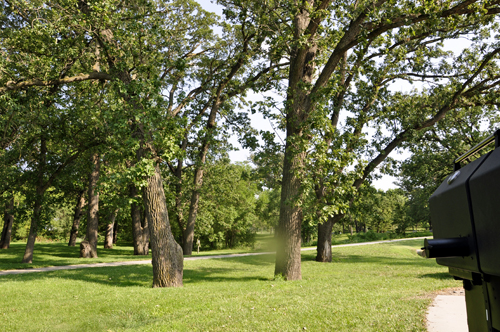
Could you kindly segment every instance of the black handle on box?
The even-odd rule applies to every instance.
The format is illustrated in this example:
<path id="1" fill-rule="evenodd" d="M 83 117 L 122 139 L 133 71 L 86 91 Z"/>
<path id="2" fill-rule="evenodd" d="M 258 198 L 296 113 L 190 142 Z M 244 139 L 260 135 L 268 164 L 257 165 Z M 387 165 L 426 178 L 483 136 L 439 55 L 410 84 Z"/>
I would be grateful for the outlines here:
<path id="1" fill-rule="evenodd" d="M 454 161 L 454 170 L 456 171 L 460 169 L 460 163 L 465 160 L 469 158 L 474 154 L 480 151 L 488 145 L 493 142 L 495 142 L 495 148 L 498 148 L 500 145 L 500 129 L 499 129 L 495 131 L 495 133 L 484 140 L 459 157 Z"/>
<path id="2" fill-rule="evenodd" d="M 460 257 L 461 257 L 470 255 L 470 251 L 469 242 L 468 238 L 462 237 L 460 238 L 436 239 L 431 240 L 425 239 L 424 242 L 424 247 L 421 249 L 425 251 L 425 256 L 428 258 Z"/>

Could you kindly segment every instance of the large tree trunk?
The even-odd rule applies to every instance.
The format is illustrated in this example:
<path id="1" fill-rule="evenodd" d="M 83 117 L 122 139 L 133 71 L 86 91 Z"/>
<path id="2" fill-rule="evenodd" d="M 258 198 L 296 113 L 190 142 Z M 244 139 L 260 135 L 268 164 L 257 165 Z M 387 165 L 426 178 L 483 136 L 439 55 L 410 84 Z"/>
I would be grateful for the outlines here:
<path id="1" fill-rule="evenodd" d="M 332 217 L 328 217 L 327 221 L 322 224 L 318 224 L 318 235 L 317 252 L 316 261 L 321 262 L 331 262 L 332 260 L 331 242 L 333 225 L 337 223 L 338 221 L 342 219 L 343 215 L 336 215 Z"/>
<path id="2" fill-rule="evenodd" d="M 73 224 L 70 232 L 70 236 L 69 240 L 68 245 L 73 247 L 76 245 L 76 241 L 79 227 L 82 215 L 83 215 L 82 209 L 85 204 L 85 191 L 81 190 L 78 194 L 76 206 L 75 207 Z"/>
<path id="3" fill-rule="evenodd" d="M 88 203 L 87 226 L 87 239 L 89 243 L 90 249 L 90 258 L 97 258 L 98 221 L 99 201 L 99 194 L 96 190 L 97 180 L 98 182 L 100 171 L 100 157 L 98 153 L 92 154 L 92 162 L 94 167 L 89 177 L 88 196 Z"/>
<path id="4" fill-rule="evenodd" d="M 8 249 L 10 245 L 12 228 L 14 219 L 13 213 L 14 205 L 14 196 L 12 196 L 6 203 L 4 213 L 4 225 L 1 236 L 0 241 L 0 249 Z"/>
<path id="5" fill-rule="evenodd" d="M 278 242 L 278 246 L 276 254 L 275 275 L 281 275 L 287 280 L 301 280 L 301 237 L 302 209 L 295 204 L 299 194 L 300 186 L 300 182 L 294 171 L 298 169 L 297 164 L 302 162 L 302 155 L 290 156 L 290 152 L 285 152 L 281 195 L 280 214 L 279 222 L 276 232 L 276 237 Z M 286 151 L 291 151 L 288 141 Z"/>
<path id="6" fill-rule="evenodd" d="M 149 251 L 149 228 L 148 221 L 146 216 L 143 217 L 142 208 L 142 203 L 135 201 L 131 205 L 131 213 L 132 225 L 133 237 L 134 255 L 148 255 Z M 135 200 L 139 199 L 138 191 L 136 186 L 132 184 L 129 188 L 129 192 L 130 198 Z"/>
<path id="7" fill-rule="evenodd" d="M 106 230 L 106 234 L 105 238 L 104 247 L 106 249 L 112 249 L 113 247 L 113 237 L 114 239 L 113 233 L 115 221 L 119 209 L 114 209 L 109 216 L 108 224 Z"/>
<path id="8" fill-rule="evenodd" d="M 284 159 L 279 223 L 277 229 L 277 236 L 279 244 L 276 256 L 275 275 L 281 275 L 287 280 L 301 280 L 301 236 L 302 210 L 298 203 L 301 197 L 301 178 L 304 171 L 304 161 L 306 154 L 308 142 L 308 117 L 313 110 L 311 101 L 308 94 L 307 87 L 313 80 L 314 70 L 314 60 L 317 50 L 317 46 L 312 42 L 308 44 L 297 44 L 292 50 L 288 82 L 287 98 L 285 106 L 286 116 L 286 141 Z M 299 10 L 293 21 L 295 38 L 300 38 L 309 25 L 310 19 L 308 10 L 304 7 Z"/>
<path id="9" fill-rule="evenodd" d="M 149 224 L 151 242 L 153 273 L 153 287 L 175 287 L 182 286 L 183 268 L 183 259 L 182 248 L 176 242 L 171 231 L 166 202 L 160 170 L 158 165 L 156 165 L 154 174 L 148 180 L 147 188 L 145 186 L 143 196 L 146 213 Z"/>

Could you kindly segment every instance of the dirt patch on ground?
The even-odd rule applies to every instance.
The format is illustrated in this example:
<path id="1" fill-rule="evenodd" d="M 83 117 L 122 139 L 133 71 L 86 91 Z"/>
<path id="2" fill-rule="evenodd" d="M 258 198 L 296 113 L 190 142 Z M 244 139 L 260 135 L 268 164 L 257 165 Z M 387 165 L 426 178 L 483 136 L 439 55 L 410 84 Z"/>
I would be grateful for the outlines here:
<path id="1" fill-rule="evenodd" d="M 438 295 L 446 295 L 463 296 L 465 295 L 464 290 L 462 287 L 452 287 L 454 288 L 450 288 L 422 294 L 411 297 L 410 299 L 433 299 Z"/>
<path id="2" fill-rule="evenodd" d="M 463 287 L 453 287 L 455 288 L 450 288 L 443 290 L 439 290 L 441 291 L 434 292 L 434 296 L 439 295 L 449 295 L 464 296 L 465 294 Z"/>

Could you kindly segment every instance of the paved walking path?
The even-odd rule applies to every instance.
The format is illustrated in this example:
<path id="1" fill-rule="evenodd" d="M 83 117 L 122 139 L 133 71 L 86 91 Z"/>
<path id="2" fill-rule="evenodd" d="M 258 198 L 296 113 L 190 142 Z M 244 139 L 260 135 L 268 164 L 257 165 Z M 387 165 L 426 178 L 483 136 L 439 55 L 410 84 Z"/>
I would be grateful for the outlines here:
<path id="1" fill-rule="evenodd" d="M 8 270 L 0 271 L 0 276 L 7 275 L 41 272 L 45 272 L 63 270 L 67 270 L 87 268 L 102 267 L 124 266 L 131 265 L 151 264 L 151 260 L 138 260 L 117 262 L 85 264 L 61 266 L 56 266 L 39 268 Z M 225 255 L 199 256 L 184 257 L 184 260 L 216 259 L 259 255 L 274 254 L 274 252 L 260 252 L 256 253 L 231 254 Z M 395 242 L 418 239 L 423 239 L 426 237 L 421 237 L 417 238 L 413 238 L 379 241 L 338 245 L 331 246 L 332 248 L 341 247 L 358 246 L 376 244 L 382 243 Z M 305 251 L 316 250 L 316 247 L 302 248 L 301 251 Z"/>
<path id="2" fill-rule="evenodd" d="M 428 332 L 468 332 L 468 328 L 467 319 L 465 298 L 463 288 L 460 292 L 455 292 L 455 294 L 449 295 L 437 295 L 430 307 L 428 309 L 426 317 L 427 321 L 427 328 Z"/>

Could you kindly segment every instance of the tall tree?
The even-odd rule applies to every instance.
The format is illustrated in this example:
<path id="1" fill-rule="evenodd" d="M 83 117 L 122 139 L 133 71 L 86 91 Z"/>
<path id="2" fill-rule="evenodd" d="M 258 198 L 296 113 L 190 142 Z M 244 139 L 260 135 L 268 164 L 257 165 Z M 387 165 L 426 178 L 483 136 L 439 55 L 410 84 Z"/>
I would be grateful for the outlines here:
<path id="1" fill-rule="evenodd" d="M 97 189 L 97 185 L 100 175 L 101 157 L 99 153 L 94 153 L 91 155 L 92 167 L 92 171 L 89 175 L 88 186 L 88 191 L 87 228 L 87 234 L 86 234 L 89 247 L 89 252 L 84 252 L 90 256 L 85 256 L 85 258 L 97 258 L 97 241 L 98 235 L 99 213 L 99 193 Z"/>
<path id="2" fill-rule="evenodd" d="M 71 227 L 69 240 L 68 242 L 68 246 L 75 246 L 79 227 L 82 215 L 83 215 L 83 211 L 82 211 L 85 204 L 85 191 L 83 190 L 79 190 L 74 210 L 73 222 Z"/>
<path id="3" fill-rule="evenodd" d="M 318 164 L 315 169 L 336 177 L 319 183 L 317 201 L 321 201 L 328 213 L 326 218 L 330 225 L 341 218 L 356 192 L 392 151 L 415 132 L 432 126 L 460 104 L 468 94 L 483 88 L 496 89 L 496 80 L 483 69 L 491 66 L 498 53 L 496 45 L 487 46 L 480 40 L 494 26 L 493 19 L 500 10 L 498 1 L 464 0 L 453 0 L 434 2 L 371 0 L 361 1 L 295 0 L 291 1 L 251 2 L 219 1 L 229 7 L 239 6 L 268 21 L 267 28 L 273 31 L 269 44 L 276 56 L 290 59 L 290 64 L 284 92 L 286 98 L 283 109 L 286 137 L 281 196 L 281 205 L 278 235 L 281 243 L 278 247 L 275 272 L 290 280 L 301 279 L 300 260 L 301 228 L 306 191 L 315 186 L 306 183 L 310 159 L 307 151 L 326 151 L 336 158 L 337 165 L 333 169 Z M 398 95 L 387 88 L 387 81 L 412 78 L 433 79 L 449 79 L 440 90 L 437 86 L 433 92 L 440 91 L 441 103 L 422 109 L 404 110 L 395 106 Z M 443 61 L 434 67 L 431 58 L 442 58 L 441 41 L 458 37 L 463 34 L 479 35 L 475 64 L 450 69 Z M 372 144 L 368 145 L 363 131 L 369 124 L 379 128 Z M 365 146 L 363 157 L 357 163 L 352 155 Z M 348 130 L 339 132 L 342 116 L 347 117 Z M 354 172 L 345 177 L 343 170 L 352 164 L 357 165 Z M 325 248 L 325 259 L 321 253 L 317 260 L 328 260 L 329 249 Z M 321 150 L 313 149 L 311 143 L 318 144 L 323 141 Z M 321 161 L 325 157 L 318 153 L 314 158 Z M 331 228 L 325 226 L 326 240 Z M 337 205 L 327 204 L 331 197 Z M 328 182 L 343 184 L 331 187 Z M 424 93 L 423 100 L 430 96 Z M 319 245 L 318 253 L 324 249 Z"/>

